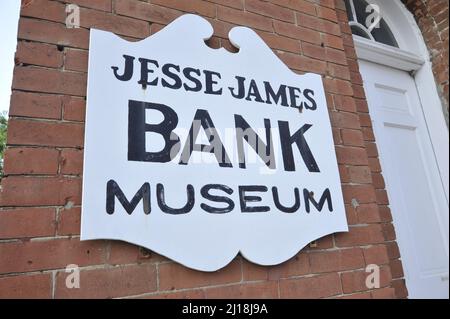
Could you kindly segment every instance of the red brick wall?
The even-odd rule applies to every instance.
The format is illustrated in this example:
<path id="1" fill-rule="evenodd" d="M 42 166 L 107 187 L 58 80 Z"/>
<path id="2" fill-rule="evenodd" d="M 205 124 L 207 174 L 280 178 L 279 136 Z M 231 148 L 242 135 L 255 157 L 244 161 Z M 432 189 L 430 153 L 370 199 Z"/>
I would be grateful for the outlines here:
<path id="1" fill-rule="evenodd" d="M 81 7 L 81 29 L 66 29 L 65 24 L 65 1 L 27 0 L 23 5 L 20 19 L 5 167 L 6 176 L 2 181 L 0 197 L 0 297 L 43 297 L 47 298 L 84 297 L 175 297 L 322 298 L 331 297 L 386 298 L 407 296 L 394 230 L 361 78 L 342 0 L 274 0 L 270 1 L 242 0 L 179 1 L 175 0 L 100 0 L 96 1 L 70 0 Z M 350 232 L 327 236 L 308 246 L 292 259 L 278 266 L 262 267 L 248 262 L 239 256 L 223 269 L 213 273 L 193 271 L 156 254 L 126 243 L 114 241 L 79 242 L 83 143 L 89 28 L 94 27 L 114 32 L 130 39 L 142 39 L 159 30 L 184 12 L 194 12 L 207 18 L 214 26 L 215 36 L 210 42 L 211 46 L 231 47 L 226 34 L 233 25 L 244 25 L 255 29 L 283 61 L 295 72 L 315 72 L 323 75 L 350 228 Z M 381 289 L 368 290 L 365 285 L 365 266 L 373 263 L 381 266 Z M 69 263 L 81 266 L 81 288 L 68 290 L 65 285 L 65 268 Z"/>
<path id="2" fill-rule="evenodd" d="M 428 48 L 433 67 L 433 71 L 438 88 L 439 93 L 442 101 L 443 110 L 448 126 L 449 120 L 449 32 L 449 0 L 402 0 L 408 9 L 412 12 L 421 31 L 425 42 Z"/>

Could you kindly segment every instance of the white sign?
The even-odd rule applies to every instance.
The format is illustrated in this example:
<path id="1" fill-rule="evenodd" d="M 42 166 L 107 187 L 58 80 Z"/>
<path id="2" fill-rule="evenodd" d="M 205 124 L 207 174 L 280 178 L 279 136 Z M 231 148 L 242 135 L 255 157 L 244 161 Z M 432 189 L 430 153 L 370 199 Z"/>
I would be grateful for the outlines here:
<path id="1" fill-rule="evenodd" d="M 145 247 L 191 268 L 206 271 L 214 271 L 225 266 L 240 252 L 246 259 L 261 265 L 276 265 L 292 257 L 308 243 L 330 233 L 348 231 L 331 129 L 321 76 L 314 74 L 297 75 L 285 66 L 255 32 L 245 27 L 235 27 L 230 32 L 229 39 L 239 50 L 238 54 L 208 47 L 203 41 L 212 37 L 213 30 L 208 21 L 196 15 L 184 15 L 153 36 L 138 42 L 127 42 L 112 33 L 91 29 L 89 59 L 88 94 L 85 139 L 81 240 L 112 239 L 121 240 Z"/>

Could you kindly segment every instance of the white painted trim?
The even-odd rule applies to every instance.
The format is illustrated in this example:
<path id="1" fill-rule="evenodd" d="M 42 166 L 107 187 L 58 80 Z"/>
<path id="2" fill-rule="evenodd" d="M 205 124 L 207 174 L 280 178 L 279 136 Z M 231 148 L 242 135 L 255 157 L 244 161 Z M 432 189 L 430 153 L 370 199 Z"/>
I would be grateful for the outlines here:
<path id="1" fill-rule="evenodd" d="M 442 184 L 444 188 L 448 203 L 449 199 L 449 130 L 445 120 L 440 99 L 432 69 L 429 53 L 421 32 L 413 16 L 400 0 L 385 1 L 381 0 L 366 0 L 372 4 L 376 4 L 380 7 L 383 17 L 393 33 L 399 45 L 400 49 L 373 42 L 358 36 L 353 36 L 358 59 L 373 62 L 406 71 L 415 71 L 414 77 L 422 108 L 440 172 Z"/>
<path id="2" fill-rule="evenodd" d="M 357 55 L 359 59 L 377 63 L 405 71 L 415 71 L 421 68 L 425 62 L 424 59 L 417 55 L 404 50 L 366 39 L 362 37 L 354 35 L 353 38 Z"/>
<path id="3" fill-rule="evenodd" d="M 393 48 L 389 49 L 381 45 L 367 44 L 368 40 L 357 36 L 353 36 L 358 59 L 365 60 L 407 71 L 415 71 L 413 76 L 422 107 L 423 113 L 438 167 L 441 181 L 447 201 L 447 212 L 442 212 L 448 214 L 449 190 L 449 130 L 444 117 L 442 102 L 439 96 L 433 72 L 429 53 L 421 32 L 413 16 L 400 0 L 387 1 L 383 0 L 366 0 L 370 3 L 379 5 L 383 17 L 393 33 L 399 45 L 400 49 Z M 404 265 L 405 271 L 408 265 Z M 405 283 L 408 287 L 408 279 Z"/>

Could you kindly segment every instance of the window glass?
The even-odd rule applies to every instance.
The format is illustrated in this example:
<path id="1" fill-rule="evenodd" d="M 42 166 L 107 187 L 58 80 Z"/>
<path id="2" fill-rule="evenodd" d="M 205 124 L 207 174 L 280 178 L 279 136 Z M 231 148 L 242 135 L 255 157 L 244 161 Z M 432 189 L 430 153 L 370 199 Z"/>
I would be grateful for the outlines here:
<path id="1" fill-rule="evenodd" d="M 374 8 L 370 6 L 368 2 L 364 0 L 344 0 L 347 12 L 349 23 L 351 27 L 352 33 L 354 35 L 360 36 L 377 42 L 399 48 L 398 44 L 393 34 L 385 20 L 381 16 L 378 25 L 374 27 L 365 24 L 373 23 L 373 19 L 366 20 L 369 16 L 375 14 Z"/>

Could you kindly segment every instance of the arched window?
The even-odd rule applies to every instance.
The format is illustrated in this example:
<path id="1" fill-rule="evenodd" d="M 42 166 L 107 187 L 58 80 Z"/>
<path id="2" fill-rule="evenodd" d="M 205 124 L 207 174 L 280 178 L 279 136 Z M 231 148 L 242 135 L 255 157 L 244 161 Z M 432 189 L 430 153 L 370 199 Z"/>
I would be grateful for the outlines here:
<path id="1" fill-rule="evenodd" d="M 373 41 L 385 44 L 390 46 L 399 47 L 397 42 L 394 36 L 386 22 L 382 17 L 382 14 L 377 6 L 370 4 L 364 0 L 344 0 L 345 2 L 349 24 L 354 35 L 360 36 Z"/>

